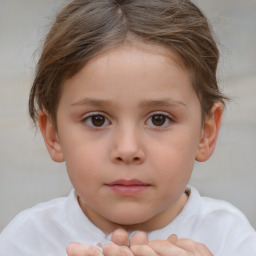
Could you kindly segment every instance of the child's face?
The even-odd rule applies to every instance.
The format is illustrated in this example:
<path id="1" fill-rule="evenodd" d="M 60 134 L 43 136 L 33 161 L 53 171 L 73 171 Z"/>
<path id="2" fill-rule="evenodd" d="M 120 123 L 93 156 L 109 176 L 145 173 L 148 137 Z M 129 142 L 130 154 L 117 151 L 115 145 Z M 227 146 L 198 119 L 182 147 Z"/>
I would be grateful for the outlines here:
<path id="1" fill-rule="evenodd" d="M 81 207 L 88 217 L 104 231 L 109 232 L 116 224 L 123 225 L 131 225 L 141 230 L 155 229 L 167 224 L 179 213 L 186 201 L 184 193 L 192 171 L 194 161 L 198 154 L 202 131 L 200 103 L 192 87 L 189 73 L 180 67 L 171 55 L 164 57 L 156 46 L 148 46 L 151 51 L 142 50 L 131 46 L 120 46 L 94 58 L 78 73 L 64 83 L 62 93 L 57 112 L 58 133 L 56 133 L 55 151 L 59 152 L 58 162 L 63 158 L 66 162 L 68 173 L 72 183 L 78 195 Z M 53 160 L 58 160 L 52 153 Z"/>

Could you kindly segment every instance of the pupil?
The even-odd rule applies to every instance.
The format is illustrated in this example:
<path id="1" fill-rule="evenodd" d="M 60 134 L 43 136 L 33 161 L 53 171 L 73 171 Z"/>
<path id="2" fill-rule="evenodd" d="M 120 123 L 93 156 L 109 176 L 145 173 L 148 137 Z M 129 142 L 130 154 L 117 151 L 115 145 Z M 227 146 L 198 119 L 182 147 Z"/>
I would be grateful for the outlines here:
<path id="1" fill-rule="evenodd" d="M 154 115 L 152 118 L 152 123 L 157 126 L 161 126 L 165 123 L 166 119 L 166 117 L 162 115 Z"/>
<path id="2" fill-rule="evenodd" d="M 93 125 L 99 127 L 103 125 L 104 125 L 105 121 L 105 117 L 100 115 L 95 115 L 97 116 L 92 116 L 92 121 Z"/>

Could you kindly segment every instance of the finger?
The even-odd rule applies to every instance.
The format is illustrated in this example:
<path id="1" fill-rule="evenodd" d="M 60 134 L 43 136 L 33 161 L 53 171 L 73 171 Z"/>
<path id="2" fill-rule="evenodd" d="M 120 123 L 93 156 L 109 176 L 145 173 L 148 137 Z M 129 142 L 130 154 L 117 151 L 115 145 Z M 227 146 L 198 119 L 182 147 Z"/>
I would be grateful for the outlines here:
<path id="1" fill-rule="evenodd" d="M 99 249 L 93 246 L 85 245 L 78 243 L 73 243 L 69 245 L 66 250 L 68 256 L 103 256 L 103 255 Z"/>
<path id="2" fill-rule="evenodd" d="M 116 244 L 122 246 L 128 246 L 129 236 L 129 235 L 124 229 L 120 228 L 117 229 L 113 232 L 111 237 L 111 241 Z"/>
<path id="3" fill-rule="evenodd" d="M 103 252 L 104 256 L 121 256 L 119 255 L 126 256 L 133 256 L 133 255 L 129 248 L 125 246 L 121 246 L 114 244 L 108 244 L 103 246 Z"/>
<path id="4" fill-rule="evenodd" d="M 178 255 L 181 256 L 185 256 L 189 255 L 184 249 L 177 246 L 171 243 L 166 240 L 154 240 L 150 242 L 149 241 L 148 246 L 151 247 L 157 254 L 158 255 L 163 255 L 174 256 Z"/>
<path id="5" fill-rule="evenodd" d="M 130 248 L 130 249 L 134 256 L 146 256 L 144 255 L 151 256 L 158 256 L 156 252 L 150 247 L 147 245 L 132 245 Z"/>
<path id="6" fill-rule="evenodd" d="M 173 244 L 177 244 L 175 243 L 179 240 L 178 239 L 177 235 L 173 234 L 167 238 L 167 241 Z"/>
<path id="7" fill-rule="evenodd" d="M 130 246 L 135 245 L 147 245 L 148 243 L 148 238 L 146 233 L 142 232 L 138 232 L 134 234 L 130 240 Z"/>
<path id="8" fill-rule="evenodd" d="M 176 243 L 176 245 L 183 249 L 192 253 L 195 255 L 201 256 L 213 256 L 213 254 L 211 252 L 204 244 L 196 242 L 190 239 L 179 239 Z"/>

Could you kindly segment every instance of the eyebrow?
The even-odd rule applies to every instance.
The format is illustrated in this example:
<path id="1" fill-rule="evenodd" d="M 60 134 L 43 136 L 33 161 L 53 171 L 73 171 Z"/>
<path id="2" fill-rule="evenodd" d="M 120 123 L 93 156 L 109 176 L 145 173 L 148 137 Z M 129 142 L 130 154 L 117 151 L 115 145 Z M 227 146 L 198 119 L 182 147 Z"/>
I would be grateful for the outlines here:
<path id="1" fill-rule="evenodd" d="M 139 105 L 142 107 L 186 107 L 187 109 L 187 105 L 181 101 L 179 101 L 168 99 L 163 99 L 159 100 L 145 100 Z"/>
<path id="2" fill-rule="evenodd" d="M 90 98 L 85 98 L 83 99 L 71 104 L 71 106 L 78 106 L 85 105 L 97 107 L 102 107 L 108 105 L 108 106 L 111 105 L 111 101 L 109 100 L 101 100 Z"/>
<path id="3" fill-rule="evenodd" d="M 148 107 L 186 107 L 187 109 L 187 105 L 181 101 L 177 101 L 170 99 L 165 99 L 153 100 L 149 99 L 151 100 L 146 100 L 142 101 L 139 105 L 139 107 L 143 108 Z M 108 106 L 112 105 L 112 104 L 111 100 L 106 100 L 89 98 L 85 98 L 83 99 L 71 104 L 71 106 L 80 106 L 84 105 L 96 107 L 103 107 L 107 105 Z"/>

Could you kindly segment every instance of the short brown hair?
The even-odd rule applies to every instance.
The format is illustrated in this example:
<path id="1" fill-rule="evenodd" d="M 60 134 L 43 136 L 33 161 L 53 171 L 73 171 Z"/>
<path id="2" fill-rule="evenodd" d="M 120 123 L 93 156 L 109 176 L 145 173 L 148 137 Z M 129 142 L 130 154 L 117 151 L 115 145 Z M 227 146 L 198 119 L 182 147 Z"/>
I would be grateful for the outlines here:
<path id="1" fill-rule="evenodd" d="M 29 113 L 35 123 L 37 120 L 39 111 L 44 111 L 48 113 L 56 126 L 56 114 L 61 91 L 62 82 L 76 74 L 89 60 L 102 52 L 126 41 L 129 34 L 144 42 L 163 46 L 176 52 L 187 69 L 191 70 L 193 75 L 192 83 L 201 105 L 203 119 L 209 112 L 213 104 L 217 101 L 224 105 L 225 96 L 219 90 L 216 77 L 216 73 L 219 56 L 219 52 L 208 22 L 202 12 L 189 0 L 73 0 L 58 14 L 54 23 L 46 38 L 41 56 L 39 60 L 33 85 L 31 89 L 29 103 Z"/>

